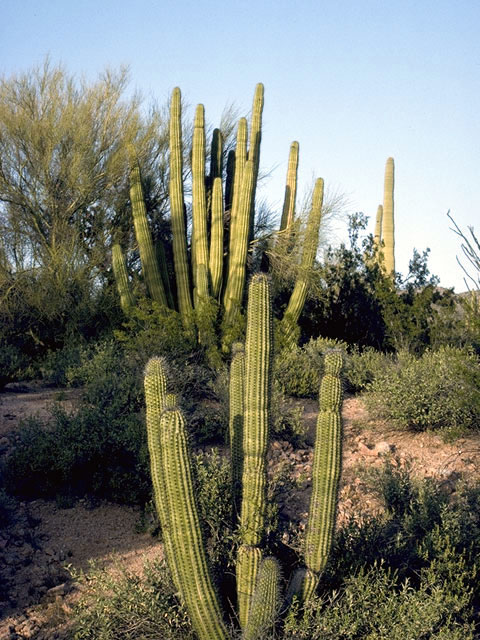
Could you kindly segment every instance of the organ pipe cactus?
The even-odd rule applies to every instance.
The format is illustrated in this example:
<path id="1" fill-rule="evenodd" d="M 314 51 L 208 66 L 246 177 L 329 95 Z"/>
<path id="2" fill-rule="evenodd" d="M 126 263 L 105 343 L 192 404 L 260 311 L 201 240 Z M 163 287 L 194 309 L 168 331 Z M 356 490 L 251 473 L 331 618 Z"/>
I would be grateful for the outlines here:
<path id="1" fill-rule="evenodd" d="M 135 302 L 133 295 L 130 289 L 126 264 L 124 256 L 121 247 L 118 243 L 115 243 L 112 248 L 112 266 L 122 309 L 127 316 Z"/>
<path id="2" fill-rule="evenodd" d="M 188 610 L 193 626 L 201 640 L 227 640 L 228 636 L 222 617 L 217 596 L 209 573 L 193 486 L 193 480 L 184 419 L 180 411 L 171 407 L 172 398 L 167 398 L 163 364 L 160 359 L 154 358 L 148 363 L 145 375 L 145 391 L 147 407 L 147 433 L 156 506 L 164 536 L 166 556 L 176 585 Z"/>
<path id="3" fill-rule="evenodd" d="M 208 256 L 207 223 L 207 206 L 205 176 L 205 129 L 204 108 L 201 104 L 197 106 L 194 125 L 192 159 L 192 187 L 193 191 L 192 210 L 192 221 L 193 225 L 192 236 L 192 269 L 194 276 L 194 282 L 198 295 L 202 297 L 208 296 L 208 281 L 197 281 L 196 277 L 197 271 L 197 265 L 204 265 L 208 268 L 209 261 Z"/>
<path id="4" fill-rule="evenodd" d="M 240 544 L 236 564 L 238 618 L 243 631 L 243 640 L 268 637 L 276 618 L 279 602 L 279 565 L 271 558 L 262 559 L 263 554 L 266 502 L 266 456 L 268 436 L 272 348 L 272 322 L 269 283 L 264 273 L 253 277 L 250 285 L 247 313 L 247 338 L 244 352 L 241 345 L 235 345 L 231 369 L 230 400 L 230 432 L 233 479 L 241 477 L 241 509 L 239 527 Z M 167 395 L 163 360 L 154 357 L 147 366 L 145 374 L 145 394 L 147 406 L 147 430 L 156 507 L 164 535 L 166 557 L 172 571 L 174 581 L 187 608 L 195 630 L 200 639 L 227 639 L 227 633 L 207 564 L 193 488 L 192 474 L 183 416 L 175 405 L 176 399 Z M 332 542 L 341 460 L 341 432 L 340 409 L 342 399 L 340 376 L 342 361 L 341 352 L 332 350 L 325 357 L 325 371 L 321 384 L 313 472 L 311 505 L 305 543 L 305 566 L 295 572 L 291 581 L 287 601 L 296 596 L 304 604 L 312 594 L 325 567 Z"/>
<path id="5" fill-rule="evenodd" d="M 302 603 L 306 602 L 315 590 L 321 573 L 325 568 L 332 544 L 341 467 L 341 443 L 342 439 L 341 416 L 342 388 L 340 375 L 342 367 L 342 351 L 332 349 L 325 354 L 325 368 L 320 387 L 319 402 L 319 412 L 317 423 L 312 474 L 312 491 L 305 542 L 305 569 L 301 569 L 293 579 L 290 592 L 294 591 Z"/>
<path id="6" fill-rule="evenodd" d="M 384 187 L 383 215 L 382 220 L 382 238 L 384 245 L 383 253 L 385 270 L 387 274 L 393 277 L 395 273 L 395 265 L 394 250 L 395 246 L 394 239 L 394 159 L 390 157 L 386 160 Z"/>
<path id="7" fill-rule="evenodd" d="M 143 196 L 140 173 L 140 169 L 136 160 L 133 149 L 130 147 L 130 161 L 131 165 L 130 178 L 130 196 L 135 232 L 139 248 L 140 258 L 147 288 L 152 299 L 167 307 L 167 300 L 158 265 L 151 234 L 147 221 L 146 208 Z"/>
<path id="8" fill-rule="evenodd" d="M 185 327 L 191 328 L 192 305 L 190 289 L 190 282 L 188 261 L 186 232 L 184 214 L 183 167 L 181 125 L 181 97 L 180 90 L 177 86 L 172 93 L 170 113 L 170 176 L 169 189 L 171 222 L 173 238 L 173 251 L 179 310 Z"/>
<path id="9" fill-rule="evenodd" d="M 382 228 L 383 210 L 383 206 L 379 205 L 377 209 L 375 228 L 374 237 L 374 248 L 379 252 L 381 247 L 382 239 Z"/>
<path id="10" fill-rule="evenodd" d="M 295 141 L 291 144 L 290 150 L 284 200 L 280 227 L 280 231 L 286 231 L 291 228 L 294 220 L 297 185 L 297 180 L 299 153 L 299 143 Z"/>
<path id="11" fill-rule="evenodd" d="M 215 177 L 213 183 L 211 210 L 211 228 L 209 258 L 209 269 L 212 295 L 216 300 L 219 296 L 221 291 L 223 268 L 224 225 L 224 216 L 222 186 L 222 182 L 220 177 Z"/>
<path id="12" fill-rule="evenodd" d="M 323 179 L 319 178 L 315 184 L 312 201 L 312 204 L 307 223 L 299 272 L 293 291 L 290 297 L 288 305 L 281 322 L 280 330 L 286 345 L 291 345 L 295 340 L 295 333 L 297 329 L 297 324 L 306 300 L 309 272 L 313 266 L 317 250 L 323 203 L 324 183 Z"/>

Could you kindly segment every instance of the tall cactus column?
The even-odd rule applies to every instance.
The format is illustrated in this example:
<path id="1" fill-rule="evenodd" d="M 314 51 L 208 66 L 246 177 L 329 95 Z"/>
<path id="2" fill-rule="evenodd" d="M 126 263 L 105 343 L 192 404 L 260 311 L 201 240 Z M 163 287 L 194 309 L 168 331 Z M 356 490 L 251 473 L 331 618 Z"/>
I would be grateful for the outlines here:
<path id="1" fill-rule="evenodd" d="M 266 503 L 266 457 L 268 442 L 270 393 L 273 346 L 272 318 L 269 281 L 264 274 L 258 274 L 253 277 L 249 287 L 247 314 L 247 329 L 245 351 L 245 381 L 242 486 L 242 497 L 240 527 L 242 541 L 237 562 L 237 589 L 239 605 L 239 617 L 242 628 L 247 625 L 252 596 L 255 588 L 257 573 L 261 557 L 260 547 L 264 534 Z"/>
<path id="2" fill-rule="evenodd" d="M 146 208 L 143 196 L 139 166 L 135 156 L 134 150 L 130 147 L 129 151 L 130 157 L 130 197 L 136 238 L 138 243 L 141 263 L 147 288 L 153 300 L 163 305 L 167 306 L 167 300 L 156 257 L 151 234 L 147 220 Z"/>
<path id="3" fill-rule="evenodd" d="M 191 329 L 192 321 L 192 307 L 187 249 L 186 232 L 184 214 L 183 168 L 181 125 L 181 97 L 180 90 L 177 86 L 173 91 L 171 100 L 170 117 L 170 177 L 169 190 L 175 273 L 177 288 L 179 310 L 185 327 Z"/>
<path id="4" fill-rule="evenodd" d="M 319 404 L 312 474 L 312 491 L 305 542 L 305 562 L 306 568 L 297 570 L 292 579 L 290 589 L 290 599 L 294 592 L 303 604 L 311 597 L 318 583 L 320 575 L 325 569 L 332 543 L 336 516 L 336 511 L 341 468 L 341 455 L 342 433 L 341 420 L 342 384 L 340 376 L 343 363 L 341 350 L 332 349 L 325 354 L 324 373 L 320 387 Z"/>
<path id="5" fill-rule="evenodd" d="M 384 190 L 383 215 L 382 226 L 382 238 L 384 242 L 384 248 L 385 268 L 387 275 L 395 276 L 395 265 L 394 250 L 395 246 L 394 237 L 394 159 L 390 157 L 387 159 L 385 171 Z"/>
<path id="6" fill-rule="evenodd" d="M 180 410 L 169 407 L 161 363 L 156 357 L 150 361 L 146 368 L 145 383 L 147 410 L 147 430 L 156 505 L 161 524 L 168 534 L 165 546 L 166 555 L 177 587 L 180 591 L 195 630 L 200 640 L 227 640 L 228 636 L 222 617 L 219 603 L 209 574 L 194 491 L 193 479 L 184 420 Z"/>
<path id="7" fill-rule="evenodd" d="M 196 111 L 193 138 L 192 161 L 192 189 L 193 193 L 192 206 L 192 219 L 193 223 L 192 238 L 192 273 L 194 277 L 194 282 L 199 298 L 204 298 L 208 296 L 208 280 L 197 280 L 197 265 L 204 265 L 208 268 L 209 263 L 208 252 L 207 227 L 207 205 L 205 181 L 205 128 L 204 105 L 198 104 Z"/>

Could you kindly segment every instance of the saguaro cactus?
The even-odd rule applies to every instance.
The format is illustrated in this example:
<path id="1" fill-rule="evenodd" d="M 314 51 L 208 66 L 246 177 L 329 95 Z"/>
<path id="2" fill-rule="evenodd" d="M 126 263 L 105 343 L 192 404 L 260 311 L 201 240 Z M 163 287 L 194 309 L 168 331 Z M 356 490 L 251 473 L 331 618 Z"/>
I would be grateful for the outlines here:
<path id="1" fill-rule="evenodd" d="M 394 159 L 390 157 L 387 159 L 385 171 L 384 190 L 383 215 L 382 222 L 382 239 L 384 243 L 384 260 L 385 270 L 388 275 L 394 276 L 395 272 L 395 264 L 394 251 L 395 247 L 394 234 Z"/>

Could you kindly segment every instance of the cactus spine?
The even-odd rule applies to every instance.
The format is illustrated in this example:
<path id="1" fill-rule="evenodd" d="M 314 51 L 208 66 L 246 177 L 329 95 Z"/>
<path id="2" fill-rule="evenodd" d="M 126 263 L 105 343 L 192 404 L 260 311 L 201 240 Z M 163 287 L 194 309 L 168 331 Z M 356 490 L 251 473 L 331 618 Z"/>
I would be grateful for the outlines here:
<path id="1" fill-rule="evenodd" d="M 282 319 L 280 329 L 287 345 L 293 342 L 299 318 L 306 300 L 308 280 L 308 273 L 311 269 L 314 263 L 318 244 L 318 239 L 322 213 L 324 185 L 323 179 L 320 178 L 316 180 L 312 201 L 312 205 L 307 224 L 301 261 L 299 274 L 297 279 L 286 310 Z"/>
<path id="2" fill-rule="evenodd" d="M 143 196 L 140 173 L 140 169 L 134 155 L 134 151 L 130 147 L 130 161 L 131 165 L 130 176 L 130 197 L 136 238 L 138 243 L 141 263 L 147 288 L 152 299 L 167 307 L 167 300 L 155 254 L 152 238 L 148 225 L 146 212 L 146 208 Z"/>
<path id="3" fill-rule="evenodd" d="M 180 90 L 177 86 L 173 91 L 171 100 L 170 119 L 170 178 L 169 189 L 174 261 L 179 310 L 185 327 L 190 329 L 191 323 L 192 305 L 190 291 L 185 223 L 184 218 L 184 199 L 182 165 L 183 167 L 182 152 L 181 121 L 181 97 Z"/>
<path id="4" fill-rule="evenodd" d="M 245 559 L 237 564 L 237 583 L 240 623 L 243 628 L 248 620 L 250 605 L 256 579 L 256 570 L 258 566 L 259 548 L 263 538 L 266 503 L 266 458 L 268 439 L 270 396 L 270 385 L 273 339 L 269 281 L 264 274 L 256 274 L 250 283 L 247 313 L 247 330 L 245 352 L 245 384 L 243 440 L 242 498 L 240 524 L 242 540 L 241 555 Z"/>
<path id="5" fill-rule="evenodd" d="M 112 266 L 120 300 L 120 304 L 123 312 L 127 315 L 135 303 L 135 301 L 129 285 L 127 269 L 125 259 L 121 247 L 118 243 L 115 243 L 112 248 Z"/>
<path id="6" fill-rule="evenodd" d="M 382 239 L 384 243 L 384 262 L 386 274 L 394 277 L 395 271 L 394 244 L 394 159 L 390 157 L 387 160 L 385 169 L 384 192 L 382 227 Z"/>

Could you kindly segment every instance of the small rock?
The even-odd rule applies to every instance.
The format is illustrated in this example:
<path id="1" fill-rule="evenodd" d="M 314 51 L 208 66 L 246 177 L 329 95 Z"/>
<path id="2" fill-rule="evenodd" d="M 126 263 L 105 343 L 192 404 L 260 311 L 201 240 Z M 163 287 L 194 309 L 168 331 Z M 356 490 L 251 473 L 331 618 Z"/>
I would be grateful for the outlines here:
<path id="1" fill-rule="evenodd" d="M 393 452 L 395 448 L 394 446 L 389 443 L 385 441 L 380 441 L 382 442 L 378 442 L 375 446 L 375 450 L 379 456 L 382 455 L 386 455 Z"/>

